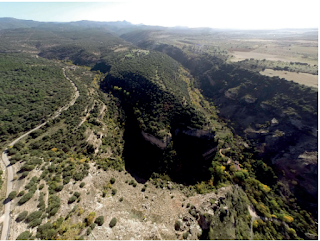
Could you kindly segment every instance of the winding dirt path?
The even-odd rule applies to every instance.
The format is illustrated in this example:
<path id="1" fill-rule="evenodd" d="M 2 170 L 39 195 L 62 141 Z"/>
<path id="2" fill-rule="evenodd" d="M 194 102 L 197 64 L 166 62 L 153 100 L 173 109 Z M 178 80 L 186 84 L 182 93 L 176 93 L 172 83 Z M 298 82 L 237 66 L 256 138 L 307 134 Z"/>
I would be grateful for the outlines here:
<path id="1" fill-rule="evenodd" d="M 7 153 L 7 147 L 2 154 L 2 160 L 4 163 L 6 167 L 7 171 L 7 184 L 6 197 L 12 191 L 13 177 L 13 170 L 11 165 L 10 164 Z M 5 240 L 8 239 L 9 232 L 10 226 L 10 214 L 11 202 L 7 202 L 4 206 L 5 211 L 4 212 L 3 224 L 1 236 L 1 240 Z M 66 76 L 64 67 L 62 68 L 65 78 L 69 80 L 74 88 L 75 91 L 71 101 L 65 106 L 60 108 L 59 110 L 55 112 L 51 118 L 48 119 L 51 120 L 57 118 L 61 113 L 63 111 L 67 110 L 70 106 L 74 105 L 75 102 L 79 96 L 79 92 L 75 84 Z M 26 136 L 42 127 L 42 126 L 46 125 L 48 121 L 46 121 L 33 129 L 22 135 L 9 144 L 9 146 L 13 146 L 19 141 Z"/>

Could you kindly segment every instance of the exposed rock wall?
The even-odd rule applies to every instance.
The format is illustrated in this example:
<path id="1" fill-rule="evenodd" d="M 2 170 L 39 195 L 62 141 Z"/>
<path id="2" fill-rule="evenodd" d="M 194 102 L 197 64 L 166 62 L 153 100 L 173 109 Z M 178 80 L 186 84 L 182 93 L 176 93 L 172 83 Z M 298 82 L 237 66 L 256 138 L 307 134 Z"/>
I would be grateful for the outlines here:
<path id="1" fill-rule="evenodd" d="M 157 146 L 161 149 L 163 150 L 167 147 L 171 140 L 172 139 L 171 134 L 167 135 L 163 140 L 161 140 L 150 134 L 143 131 L 141 131 L 141 133 L 144 138 L 144 139 Z"/>

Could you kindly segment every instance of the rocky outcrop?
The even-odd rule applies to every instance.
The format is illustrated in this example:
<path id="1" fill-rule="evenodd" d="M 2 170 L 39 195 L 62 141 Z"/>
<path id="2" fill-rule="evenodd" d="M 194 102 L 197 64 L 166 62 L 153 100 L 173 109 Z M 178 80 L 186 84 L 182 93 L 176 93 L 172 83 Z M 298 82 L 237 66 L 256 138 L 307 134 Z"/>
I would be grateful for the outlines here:
<path id="1" fill-rule="evenodd" d="M 150 134 L 143 131 L 141 131 L 141 133 L 145 140 L 149 141 L 151 144 L 155 145 L 161 149 L 163 150 L 166 149 L 166 148 L 170 142 L 172 138 L 172 137 L 170 133 L 161 140 Z"/>
<path id="2" fill-rule="evenodd" d="M 255 103 L 257 99 L 249 95 L 247 95 L 243 97 L 243 99 L 246 103 L 250 104 Z"/>
<path id="3" fill-rule="evenodd" d="M 235 100 L 237 98 L 238 94 L 238 93 L 237 89 L 233 88 L 231 89 L 229 89 L 224 93 L 225 97 L 230 98 L 228 99 Z"/>
<path id="4" fill-rule="evenodd" d="M 275 118 L 274 117 L 271 121 L 271 126 L 275 126 L 279 124 L 278 120 Z"/>
<path id="5" fill-rule="evenodd" d="M 182 133 L 186 134 L 186 135 L 195 137 L 209 140 L 213 139 L 215 136 L 215 134 L 210 130 L 205 130 L 197 129 L 189 127 L 188 126 L 188 130 L 182 130 Z"/>

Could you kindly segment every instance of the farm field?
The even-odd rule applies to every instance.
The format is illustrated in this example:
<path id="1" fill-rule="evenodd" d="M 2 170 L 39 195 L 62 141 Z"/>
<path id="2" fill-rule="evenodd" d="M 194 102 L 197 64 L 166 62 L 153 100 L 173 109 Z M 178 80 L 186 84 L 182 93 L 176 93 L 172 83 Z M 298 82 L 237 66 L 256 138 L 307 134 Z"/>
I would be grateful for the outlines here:
<path id="1" fill-rule="evenodd" d="M 318 88 L 318 75 L 314 75 L 305 73 L 299 73 L 284 71 L 279 70 L 265 69 L 265 71 L 261 71 L 260 74 L 272 77 L 275 76 L 279 76 L 280 78 L 284 78 L 290 81 L 291 80 L 297 83 L 306 85 L 307 86 Z"/>
<path id="2" fill-rule="evenodd" d="M 283 61 L 288 62 L 292 61 L 292 58 L 284 56 L 270 54 L 264 53 L 250 52 L 234 51 L 233 53 L 232 51 L 233 58 L 230 60 L 233 62 L 237 62 L 243 60 L 252 58 L 261 60 L 263 59 L 275 61 Z"/>

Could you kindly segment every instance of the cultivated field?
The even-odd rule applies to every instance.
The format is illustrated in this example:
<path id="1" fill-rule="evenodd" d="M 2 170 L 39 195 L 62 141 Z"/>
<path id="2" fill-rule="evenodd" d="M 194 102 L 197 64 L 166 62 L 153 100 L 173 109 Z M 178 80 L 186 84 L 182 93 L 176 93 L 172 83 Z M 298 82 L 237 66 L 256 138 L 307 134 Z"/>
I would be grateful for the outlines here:
<path id="1" fill-rule="evenodd" d="M 234 56 L 233 57 L 231 60 L 233 62 L 237 62 L 243 60 L 252 58 L 261 60 L 263 59 L 275 61 L 283 61 L 288 62 L 292 61 L 292 58 L 284 56 L 278 55 L 274 55 L 265 53 L 251 52 L 250 52 L 235 51 L 230 53 Z"/>
<path id="2" fill-rule="evenodd" d="M 284 78 L 288 80 L 292 80 L 297 83 L 306 85 L 307 86 L 318 88 L 318 75 L 314 75 L 305 73 L 298 73 L 286 71 L 282 71 L 269 69 L 265 69 L 265 71 L 261 71 L 260 74 L 261 74 L 272 77 L 275 76 L 279 76 L 280 78 Z"/>

